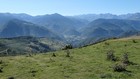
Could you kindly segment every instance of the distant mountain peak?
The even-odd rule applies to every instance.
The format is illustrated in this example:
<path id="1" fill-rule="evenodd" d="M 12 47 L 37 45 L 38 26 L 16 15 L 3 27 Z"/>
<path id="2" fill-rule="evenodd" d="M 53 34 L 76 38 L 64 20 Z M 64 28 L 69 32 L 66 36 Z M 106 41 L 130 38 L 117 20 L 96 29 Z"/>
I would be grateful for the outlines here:
<path id="1" fill-rule="evenodd" d="M 62 15 L 58 13 L 53 13 L 55 14 L 50 14 L 53 15 L 62 16 Z"/>
<path id="2" fill-rule="evenodd" d="M 57 18 L 65 18 L 63 15 L 56 13 L 49 15 L 50 17 Z"/>

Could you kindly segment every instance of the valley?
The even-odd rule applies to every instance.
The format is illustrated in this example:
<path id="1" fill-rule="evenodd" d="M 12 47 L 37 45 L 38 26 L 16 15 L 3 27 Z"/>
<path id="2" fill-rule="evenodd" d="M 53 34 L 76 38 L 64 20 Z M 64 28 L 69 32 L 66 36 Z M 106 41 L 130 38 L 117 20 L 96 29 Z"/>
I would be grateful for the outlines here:
<path id="1" fill-rule="evenodd" d="M 4 13 L 0 13 L 0 35 L 2 46 L 3 47 L 0 47 L 1 54 L 4 54 L 8 49 L 11 51 L 18 52 L 19 55 L 24 53 L 28 54 L 32 52 L 26 51 L 30 49 L 24 49 L 32 47 L 33 51 L 32 50 L 33 53 L 45 51 L 50 51 L 59 50 L 65 46 L 65 45 L 70 44 L 74 47 L 80 47 L 91 44 L 101 41 L 113 38 L 117 38 L 128 37 L 135 35 L 139 36 L 140 34 L 140 20 L 138 19 L 132 19 L 132 17 L 140 17 L 140 13 L 135 13 L 130 15 L 126 14 L 124 18 L 123 16 L 125 15 L 102 14 L 103 15 L 100 14 L 95 16 L 93 13 L 91 16 L 90 14 L 78 16 L 64 16 L 57 13 L 48 15 L 33 16 L 26 14 L 20 14 Z M 33 42 L 31 46 L 27 43 L 32 43 L 32 41 L 36 41 L 37 39 L 37 43 Z M 39 45 L 41 44 L 45 45 L 46 48 L 45 48 Z M 26 37 L 23 39 L 22 41 L 22 37 Z M 28 37 L 31 37 L 31 39 L 28 39 Z M 12 53 L 11 53 L 7 55 L 12 55 Z M 30 40 L 33 38 L 34 38 L 34 40 Z M 46 42 L 45 40 L 50 40 Z M 58 44 L 55 42 L 57 40 Z M 89 17 L 90 16 L 90 20 L 88 19 Z M 40 40 L 41 39 L 41 43 L 38 39 Z M 21 47 L 19 46 L 17 45 L 21 45 Z M 9 43 L 14 42 L 11 44 Z M 15 43 L 17 42 L 18 44 Z M 49 42 L 49 47 L 48 45 Z M 16 50 L 18 49 L 19 51 Z"/>
<path id="2" fill-rule="evenodd" d="M 63 41 L 68 44 L 72 44 L 75 48 L 76 47 L 82 46 L 94 43 L 105 39 L 112 38 L 116 38 L 127 37 L 135 35 L 140 35 L 140 21 L 139 16 L 140 18 L 140 13 L 125 14 L 121 15 L 108 14 L 92 14 L 72 16 L 64 16 L 57 13 L 53 14 L 41 15 L 37 16 L 33 16 L 26 14 L 21 13 L 21 14 L 4 13 L 0 13 L 0 37 L 3 38 L 10 38 L 22 36 L 44 37 L 48 38 L 55 39 Z"/>
<path id="3" fill-rule="evenodd" d="M 0 79 L 139 79 L 140 77 L 140 8 L 139 6 L 140 0 L 0 0 Z"/>

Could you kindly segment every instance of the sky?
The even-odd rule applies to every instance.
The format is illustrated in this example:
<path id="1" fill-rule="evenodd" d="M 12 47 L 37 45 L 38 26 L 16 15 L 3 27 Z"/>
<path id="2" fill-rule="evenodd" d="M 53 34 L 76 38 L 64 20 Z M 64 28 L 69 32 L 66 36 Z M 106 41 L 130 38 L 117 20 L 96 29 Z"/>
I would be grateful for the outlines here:
<path id="1" fill-rule="evenodd" d="M 73 15 L 90 14 L 110 13 L 115 14 L 122 14 L 133 13 L 140 12 L 140 0 L 0 0 L 0 13 L 26 13 L 32 15 L 40 15 L 49 14 L 58 13 L 64 15 L 68 15 L 66 16 Z"/>

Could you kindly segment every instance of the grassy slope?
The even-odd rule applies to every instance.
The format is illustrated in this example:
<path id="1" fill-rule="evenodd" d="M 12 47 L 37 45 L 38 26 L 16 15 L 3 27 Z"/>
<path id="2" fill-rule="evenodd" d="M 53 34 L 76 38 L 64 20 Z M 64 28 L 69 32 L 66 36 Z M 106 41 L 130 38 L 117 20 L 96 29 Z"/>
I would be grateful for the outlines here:
<path id="1" fill-rule="evenodd" d="M 1 65 L 0 63 L 0 67 L 3 67 L 2 71 L 4 72 L 0 73 L 0 79 L 6 79 L 9 77 L 15 77 L 15 79 L 102 79 L 101 76 L 105 76 L 107 77 L 103 79 L 138 79 L 140 76 L 140 39 L 137 39 L 135 40 L 139 43 L 134 43 L 133 44 L 132 39 L 126 39 L 122 40 L 110 40 L 90 46 L 81 48 L 78 48 L 70 50 L 71 54 L 71 57 L 65 57 L 66 54 L 65 51 L 58 51 L 54 53 L 56 53 L 56 57 L 52 57 L 52 53 L 50 53 L 34 55 L 31 57 L 24 56 L 4 57 L 0 57 L 0 61 L 1 59 L 3 62 Z M 129 56 L 129 60 L 137 64 L 138 65 L 131 65 L 127 66 L 127 70 L 132 72 L 114 72 L 111 67 L 111 66 L 120 61 L 115 62 L 107 61 L 106 58 L 106 52 L 109 50 L 113 50 L 115 51 L 115 55 L 119 57 L 121 59 L 123 53 L 128 52 Z M 105 45 L 105 42 L 109 43 L 109 45 Z"/>
<path id="2" fill-rule="evenodd" d="M 0 39 L 0 56 L 2 55 L 6 55 L 3 53 L 7 53 L 6 52 L 5 50 L 9 49 L 13 51 L 14 51 L 15 55 L 28 54 L 32 52 L 33 53 L 44 51 L 46 52 L 47 51 L 56 50 L 60 49 L 59 50 L 64 46 L 64 43 L 60 42 L 62 41 L 48 39 L 46 38 L 42 38 L 26 37 L 14 37 L 16 38 L 12 38 L 6 39 L 7 38 L 3 39 Z M 10 56 L 12 53 L 7 52 L 9 53 Z"/>

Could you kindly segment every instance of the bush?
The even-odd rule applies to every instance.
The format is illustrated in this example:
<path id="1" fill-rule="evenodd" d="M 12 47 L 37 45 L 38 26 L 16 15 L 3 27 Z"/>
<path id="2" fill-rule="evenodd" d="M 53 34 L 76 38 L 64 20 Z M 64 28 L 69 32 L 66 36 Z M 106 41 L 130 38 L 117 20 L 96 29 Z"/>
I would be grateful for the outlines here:
<path id="1" fill-rule="evenodd" d="M 100 74 L 100 78 L 112 78 L 112 75 L 108 73 L 106 74 Z"/>
<path id="2" fill-rule="evenodd" d="M 54 53 L 52 53 L 52 57 L 56 57 L 56 54 Z"/>
<path id="3" fill-rule="evenodd" d="M 2 62 L 4 61 L 0 60 L 0 64 L 4 63 Z"/>
<path id="4" fill-rule="evenodd" d="M 137 64 L 130 61 L 129 60 L 128 54 L 126 53 L 125 52 L 122 59 L 122 63 L 126 65 L 137 65 Z"/>
<path id="5" fill-rule="evenodd" d="M 30 73 L 32 73 L 32 77 L 35 77 L 36 75 L 34 74 L 38 72 L 35 70 L 31 70 Z"/>
<path id="6" fill-rule="evenodd" d="M 16 79 L 14 77 L 10 77 L 7 79 Z"/>
<path id="7" fill-rule="evenodd" d="M 116 64 L 113 66 L 113 70 L 116 72 L 119 72 L 126 71 L 126 65 L 124 64 Z"/>
<path id="8" fill-rule="evenodd" d="M 128 58 L 128 54 L 126 53 L 124 53 L 122 60 L 123 65 L 124 64 L 127 64 L 127 66 L 130 62 Z"/>
<path id="9" fill-rule="evenodd" d="M 117 59 L 114 54 L 114 51 L 111 50 L 107 52 L 107 60 L 116 61 Z"/>
<path id="10" fill-rule="evenodd" d="M 68 50 L 66 50 L 66 57 L 70 57 L 70 51 Z"/>
<path id="11" fill-rule="evenodd" d="M 124 46 L 126 47 L 128 45 L 125 44 Z"/>
<path id="12" fill-rule="evenodd" d="M 111 45 L 107 42 L 103 43 L 106 45 Z"/>
<path id="13" fill-rule="evenodd" d="M 134 39 L 133 41 L 132 39 L 133 43 L 137 43 Z"/>
<path id="14" fill-rule="evenodd" d="M 3 71 L 1 67 L 0 69 L 0 73 L 4 72 Z"/>

